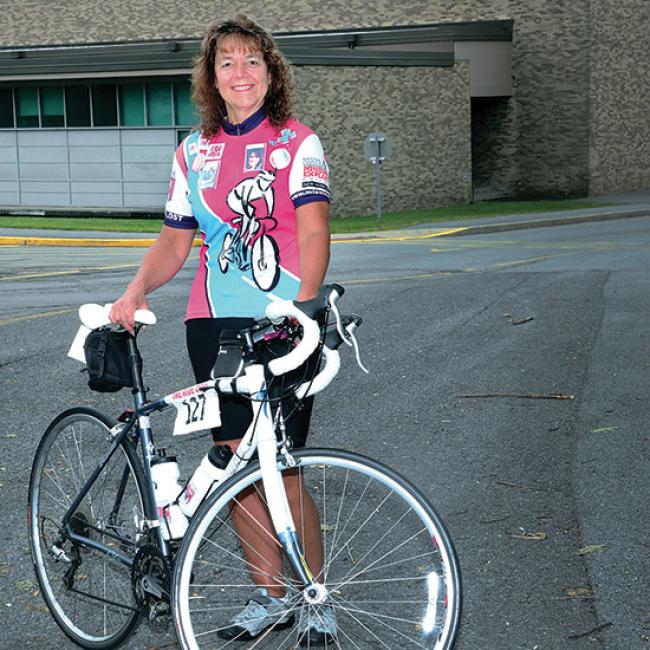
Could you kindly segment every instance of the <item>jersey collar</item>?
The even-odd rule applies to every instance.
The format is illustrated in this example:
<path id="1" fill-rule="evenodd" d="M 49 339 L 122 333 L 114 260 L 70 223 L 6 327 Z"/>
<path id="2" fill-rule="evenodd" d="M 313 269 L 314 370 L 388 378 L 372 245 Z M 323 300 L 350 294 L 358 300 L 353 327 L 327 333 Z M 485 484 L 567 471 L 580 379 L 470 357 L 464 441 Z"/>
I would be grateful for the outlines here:
<path id="1" fill-rule="evenodd" d="M 227 134 L 237 136 L 247 134 L 259 125 L 266 118 L 266 113 L 263 107 L 238 124 L 233 124 L 226 119 L 223 121 L 223 129 Z"/>

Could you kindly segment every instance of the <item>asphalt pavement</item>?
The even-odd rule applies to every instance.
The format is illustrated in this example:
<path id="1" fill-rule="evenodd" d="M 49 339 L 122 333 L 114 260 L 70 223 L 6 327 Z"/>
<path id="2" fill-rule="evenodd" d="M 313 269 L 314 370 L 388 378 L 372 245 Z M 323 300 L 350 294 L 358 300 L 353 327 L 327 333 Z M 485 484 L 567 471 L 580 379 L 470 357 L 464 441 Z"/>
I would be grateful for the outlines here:
<path id="1" fill-rule="evenodd" d="M 386 244 L 337 246 L 333 256 L 333 277 L 346 287 L 348 304 L 365 317 L 362 349 L 372 374 L 364 377 L 352 366 L 320 400 L 313 426 L 314 442 L 360 450 L 391 465 L 398 463 L 437 505 L 454 538 L 463 568 L 465 607 L 459 650 L 561 650 L 639 650 L 650 647 L 648 632 L 647 457 L 647 344 L 644 324 L 649 314 L 649 192 L 591 210 L 437 224 L 389 233 L 358 233 L 348 238 L 382 238 Z M 70 258 L 70 266 L 101 254 L 122 256 L 135 264 L 95 273 L 13 279 L 5 276 L 3 307 L 21 301 L 2 330 L 2 465 L 0 471 L 5 523 L 0 540 L 6 551 L 0 569 L 4 631 L 0 647 L 54 650 L 71 647 L 56 629 L 35 584 L 24 537 L 24 501 L 32 456 L 51 414 L 81 400 L 115 413 L 125 395 L 86 395 L 84 381 L 64 357 L 72 328 L 77 294 L 102 298 L 124 284 L 143 250 L 4 249 L 3 271 L 11 271 L 11 259 Z M 154 335 L 142 340 L 145 359 L 150 357 L 154 388 L 171 386 L 190 371 L 178 330 L 187 284 L 166 287 L 153 307 L 160 318 Z M 503 230 L 616 218 L 629 220 L 482 237 L 428 240 L 441 234 L 467 233 L 472 226 Z M 175 647 L 172 629 L 156 632 L 144 625 L 126 647 L 138 650 Z M 188 468 L 204 454 L 202 437 L 182 443 Z M 519 399 L 530 393 L 571 395 L 572 399 Z M 190 282 L 194 269 L 187 267 L 182 282 Z"/>
<path id="2" fill-rule="evenodd" d="M 364 232 L 332 236 L 334 240 L 414 238 L 424 238 L 442 236 L 456 236 L 573 224 L 588 221 L 611 220 L 647 216 L 650 212 L 650 189 L 600 197 L 590 197 L 592 201 L 602 203 L 602 207 L 571 210 L 540 212 L 458 220 L 425 224 L 394 230 Z M 0 228 L 0 246 L 4 245 L 108 247 L 147 247 L 155 241 L 155 237 L 149 234 L 90 231 L 69 231 L 49 229 Z"/>

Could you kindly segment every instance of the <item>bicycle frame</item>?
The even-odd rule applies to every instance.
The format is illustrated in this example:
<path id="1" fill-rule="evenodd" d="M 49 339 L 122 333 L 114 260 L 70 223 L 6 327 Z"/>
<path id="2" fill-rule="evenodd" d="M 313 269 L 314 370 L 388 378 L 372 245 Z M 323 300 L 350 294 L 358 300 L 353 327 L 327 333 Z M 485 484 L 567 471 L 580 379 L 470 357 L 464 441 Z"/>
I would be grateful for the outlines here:
<path id="1" fill-rule="evenodd" d="M 116 451 L 132 429 L 135 418 L 131 423 L 122 430 L 113 441 L 108 451 L 101 460 L 75 498 L 62 519 L 62 523 L 70 540 L 74 542 L 104 553 L 130 568 L 133 564 L 132 560 L 126 556 L 108 547 L 100 542 L 74 532 L 71 526 L 71 521 L 78 507 L 90 490 L 96 480 L 108 463 Z M 124 494 L 122 486 L 116 498 L 113 514 L 118 510 L 120 493 Z M 121 484 L 125 482 L 128 468 L 126 468 Z M 146 509 L 148 504 L 144 504 Z"/>
<path id="2" fill-rule="evenodd" d="M 306 588 L 315 584 L 315 579 L 306 562 L 291 513 L 282 478 L 276 462 L 278 444 L 275 433 L 274 420 L 267 394 L 264 366 L 260 364 L 252 364 L 245 369 L 244 377 L 239 378 L 252 398 L 253 417 L 250 425 L 224 473 L 223 482 L 248 464 L 253 454 L 257 449 L 262 475 L 262 481 L 267 498 L 271 518 L 279 541 L 292 568 Z M 142 369 L 135 339 L 131 337 L 128 341 L 129 355 L 134 383 L 134 393 L 135 410 L 128 423 L 123 424 L 109 448 L 68 509 L 62 521 L 68 536 L 73 542 L 106 554 L 129 568 L 133 567 L 133 560 L 100 542 L 73 531 L 71 521 L 75 512 L 115 452 L 131 433 L 136 442 L 141 439 L 142 454 L 147 491 L 144 501 L 144 525 L 155 529 L 156 540 L 163 557 L 171 557 L 170 543 L 164 538 L 161 520 L 155 506 L 154 486 L 151 474 L 151 462 L 156 455 L 149 415 L 170 405 L 162 399 L 148 403 L 142 377 Z M 213 388 L 221 393 L 232 392 L 232 379 L 216 379 Z M 119 503 L 129 471 L 127 466 L 116 497 L 113 514 L 119 509 Z M 286 457 L 291 458 L 285 449 Z"/>

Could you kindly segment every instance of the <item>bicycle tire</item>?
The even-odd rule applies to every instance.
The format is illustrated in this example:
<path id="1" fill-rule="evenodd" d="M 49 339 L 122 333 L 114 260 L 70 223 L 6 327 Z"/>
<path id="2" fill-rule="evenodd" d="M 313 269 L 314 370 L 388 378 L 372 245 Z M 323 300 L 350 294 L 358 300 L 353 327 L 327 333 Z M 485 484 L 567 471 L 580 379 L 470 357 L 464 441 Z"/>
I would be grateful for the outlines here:
<path id="1" fill-rule="evenodd" d="M 369 458 L 343 450 L 307 449 L 293 452 L 304 482 L 320 512 L 325 560 L 323 574 L 329 604 L 336 615 L 337 633 L 325 647 L 364 649 L 391 648 L 445 650 L 453 647 L 461 615 L 461 587 L 460 572 L 453 545 L 443 522 L 425 497 L 400 474 Z M 243 557 L 241 545 L 228 516 L 232 505 L 244 491 L 254 489 L 261 476 L 259 465 L 253 464 L 224 483 L 197 511 L 179 549 L 174 570 L 172 607 L 178 640 L 184 650 L 227 647 L 232 643 L 218 639 L 217 632 L 228 626 L 231 615 L 241 610 L 254 586 L 248 573 L 251 563 Z M 237 648 L 278 649 L 312 645 L 299 624 L 283 629 L 270 627 L 248 643 L 238 639 Z M 290 579 L 283 578 L 288 600 L 287 608 L 299 616 L 317 612 L 319 606 L 309 605 Z M 277 458 L 282 472 L 288 471 L 282 455 Z"/>
<path id="2" fill-rule="evenodd" d="M 109 430 L 116 423 L 95 409 L 80 407 L 64 411 L 49 425 L 38 447 L 33 464 L 29 488 L 29 536 L 35 573 L 44 599 L 54 618 L 65 634 L 79 646 L 96 650 L 106 650 L 122 644 L 136 628 L 140 617 L 131 587 L 130 569 L 105 554 L 73 543 L 62 533 L 61 518 L 109 446 Z M 120 445 L 98 477 L 70 521 L 73 528 L 129 556 L 134 555 L 136 538 L 135 516 L 143 517 L 146 494 L 144 474 L 133 444 L 127 440 Z M 116 495 L 124 477 L 123 497 Z"/>

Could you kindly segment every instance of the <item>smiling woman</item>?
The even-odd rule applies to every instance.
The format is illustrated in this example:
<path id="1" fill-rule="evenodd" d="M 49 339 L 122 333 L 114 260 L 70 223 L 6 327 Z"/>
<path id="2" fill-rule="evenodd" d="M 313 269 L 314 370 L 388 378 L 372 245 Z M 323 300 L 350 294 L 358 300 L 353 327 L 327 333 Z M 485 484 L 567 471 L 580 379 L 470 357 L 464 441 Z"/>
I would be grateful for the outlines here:
<path id="1" fill-rule="evenodd" d="M 249 326 L 276 299 L 306 301 L 317 297 L 329 262 L 329 169 L 319 137 L 308 127 L 292 117 L 293 84 L 290 69 L 269 32 L 243 15 L 209 27 L 193 70 L 193 95 L 201 120 L 200 129 L 185 137 L 175 152 L 162 232 L 143 260 L 142 266 L 121 297 L 113 305 L 109 319 L 132 331 L 135 310 L 148 307 L 146 295 L 170 280 L 183 267 L 198 228 L 203 236 L 201 258 L 190 293 L 186 317 L 186 342 L 197 383 L 209 379 L 221 348 L 219 342 L 231 331 Z M 277 623 L 275 615 L 287 593 L 283 582 L 284 558 L 274 534 L 265 503 L 254 490 L 232 509 L 232 520 L 246 555 L 252 553 L 262 560 L 251 564 L 250 586 L 266 603 L 265 615 L 250 618 L 251 603 L 241 602 L 241 610 L 217 636 L 225 640 L 256 637 Z M 312 572 L 319 574 L 324 564 L 319 512 L 299 479 L 286 480 L 288 503 L 302 507 L 294 513 L 298 530 L 308 531 L 302 541 Z M 221 425 L 212 429 L 214 441 L 236 450 L 254 415 L 249 401 L 237 394 L 220 397 Z M 313 398 L 307 398 L 300 411 L 287 402 L 277 406 L 279 427 L 295 447 L 303 447 L 307 438 Z M 320 619 L 311 614 L 301 618 L 305 637 L 312 645 L 336 635 L 335 612 L 328 605 Z M 318 350 L 306 361 L 307 372 L 313 372 L 318 365 Z"/>

